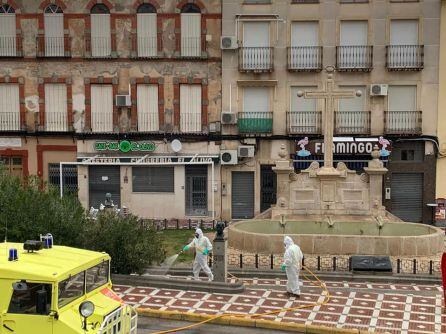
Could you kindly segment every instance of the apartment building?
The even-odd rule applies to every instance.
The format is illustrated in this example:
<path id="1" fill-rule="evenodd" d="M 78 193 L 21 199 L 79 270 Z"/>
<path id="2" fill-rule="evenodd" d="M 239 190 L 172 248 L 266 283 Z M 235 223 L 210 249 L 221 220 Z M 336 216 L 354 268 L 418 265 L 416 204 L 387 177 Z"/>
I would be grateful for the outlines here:
<path id="1" fill-rule="evenodd" d="M 389 171 L 385 178 L 384 191 L 385 205 L 390 212 L 407 221 L 432 223 L 432 210 L 427 204 L 434 202 L 435 189 L 439 44 L 440 40 L 440 0 L 425 1 L 407 0 L 229 0 L 223 2 L 222 49 L 222 162 L 222 215 L 225 219 L 236 218 L 250 218 L 275 204 L 276 182 L 272 167 L 281 144 L 285 144 L 294 160 L 296 173 L 308 167 L 313 159 L 323 163 L 322 127 L 324 120 L 322 101 L 298 98 L 297 91 L 322 89 L 326 78 L 325 67 L 332 66 L 336 69 L 334 80 L 338 88 L 362 91 L 361 97 L 338 101 L 335 112 L 335 161 L 345 161 L 349 167 L 360 173 L 370 158 L 370 152 L 376 143 L 380 146 L 383 160 Z"/>
<path id="2" fill-rule="evenodd" d="M 221 55 L 220 51 L 221 1 L 177 0 L 145 0 L 103 1 L 87 0 L 62 1 L 8 0 L 0 3 L 0 156 L 5 167 L 15 174 L 25 176 L 35 174 L 58 187 L 62 179 L 63 190 L 77 191 L 80 199 L 86 208 L 99 206 L 109 191 L 115 204 L 143 217 L 157 218 L 214 217 L 219 214 L 219 168 L 214 168 L 219 158 L 219 147 L 207 137 L 219 129 L 221 97 Z"/>

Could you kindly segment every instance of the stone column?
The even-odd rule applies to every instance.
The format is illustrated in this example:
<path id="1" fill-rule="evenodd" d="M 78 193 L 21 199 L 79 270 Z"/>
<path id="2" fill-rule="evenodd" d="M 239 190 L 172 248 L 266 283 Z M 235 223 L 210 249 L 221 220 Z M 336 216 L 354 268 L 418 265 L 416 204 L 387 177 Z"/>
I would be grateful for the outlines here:
<path id="1" fill-rule="evenodd" d="M 213 267 L 214 281 L 219 282 L 226 282 L 227 276 L 227 240 L 223 239 L 215 238 L 213 242 Z"/>
<path id="2" fill-rule="evenodd" d="M 294 172 L 294 167 L 290 166 L 290 162 L 287 158 L 287 152 L 283 143 L 279 153 L 280 160 L 277 160 L 275 167 L 272 168 L 277 175 L 277 202 L 275 206 L 273 206 L 272 218 L 279 216 L 277 215 L 285 214 L 289 213 L 290 205 L 289 201 L 290 197 L 290 173 Z"/>
<path id="3" fill-rule="evenodd" d="M 383 175 L 387 173 L 388 169 L 383 167 L 383 163 L 380 159 L 380 153 L 379 148 L 376 144 L 371 154 L 372 155 L 372 159 L 364 169 L 369 177 L 369 203 L 370 213 L 374 216 L 385 216 L 385 209 L 382 203 L 382 197 Z"/>

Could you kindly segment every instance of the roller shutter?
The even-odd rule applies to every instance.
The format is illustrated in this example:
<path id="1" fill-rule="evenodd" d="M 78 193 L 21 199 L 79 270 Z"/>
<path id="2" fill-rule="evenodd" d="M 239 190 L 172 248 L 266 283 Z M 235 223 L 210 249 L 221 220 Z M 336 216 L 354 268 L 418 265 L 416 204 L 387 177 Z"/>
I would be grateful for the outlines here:
<path id="1" fill-rule="evenodd" d="M 402 220 L 410 222 L 422 222 L 423 200 L 423 173 L 392 173 L 391 188 L 391 205 L 392 209 L 391 212 Z"/>
<path id="2" fill-rule="evenodd" d="M 254 217 L 254 172 L 232 172 L 232 218 L 237 219 L 246 219 Z"/>

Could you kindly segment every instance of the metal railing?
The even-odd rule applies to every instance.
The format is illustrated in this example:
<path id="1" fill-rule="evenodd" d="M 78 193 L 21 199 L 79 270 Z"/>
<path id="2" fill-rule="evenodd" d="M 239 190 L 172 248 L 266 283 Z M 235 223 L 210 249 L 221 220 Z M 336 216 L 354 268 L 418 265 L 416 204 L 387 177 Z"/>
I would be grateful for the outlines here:
<path id="1" fill-rule="evenodd" d="M 138 112 L 138 131 L 147 132 L 154 132 L 159 131 L 159 117 L 158 112 Z"/>
<path id="2" fill-rule="evenodd" d="M 39 57 L 70 57 L 70 52 L 65 50 L 65 45 L 70 46 L 71 42 L 69 36 L 59 37 L 48 37 L 43 35 L 39 35 L 36 39 L 37 55 Z"/>
<path id="3" fill-rule="evenodd" d="M 86 36 L 85 39 L 86 52 L 93 58 L 111 58 L 112 54 L 111 49 L 111 36 L 109 37 L 94 37 Z"/>
<path id="4" fill-rule="evenodd" d="M 180 112 L 180 131 L 186 133 L 192 133 L 201 132 L 202 130 L 201 121 L 201 117 L 202 117 L 201 113 L 184 112 Z"/>
<path id="5" fill-rule="evenodd" d="M 19 131 L 20 129 L 20 113 L 18 112 L 0 112 L 0 131 Z"/>
<path id="6" fill-rule="evenodd" d="M 322 60 L 323 48 L 320 46 L 300 46 L 302 47 L 295 46 L 297 47 L 288 47 L 288 70 L 293 71 L 320 71 L 322 68 Z"/>
<path id="7" fill-rule="evenodd" d="M 152 37 L 150 36 L 139 36 L 135 33 L 136 34 L 132 34 L 132 48 L 137 58 L 155 58 L 158 56 L 157 39 L 156 35 Z"/>
<path id="8" fill-rule="evenodd" d="M 0 57 L 21 57 L 22 55 L 22 39 L 20 35 L 16 36 L 0 36 Z"/>
<path id="9" fill-rule="evenodd" d="M 371 111 L 335 111 L 335 134 L 370 134 L 371 115 Z"/>
<path id="10" fill-rule="evenodd" d="M 386 66 L 388 70 L 413 70 L 415 71 L 423 69 L 424 63 L 424 45 L 390 45 L 386 47 Z"/>
<path id="11" fill-rule="evenodd" d="M 336 66 L 338 70 L 351 71 L 370 71 L 373 67 L 373 46 L 354 46 L 336 46 Z"/>
<path id="12" fill-rule="evenodd" d="M 68 120 L 67 113 L 59 112 L 45 112 L 45 131 L 59 132 L 63 132 L 68 131 Z"/>
<path id="13" fill-rule="evenodd" d="M 274 52 L 274 48 L 270 47 L 241 47 L 239 50 L 239 70 L 242 71 L 267 72 L 273 71 L 274 65 L 273 67 L 274 61 L 273 56 Z"/>
<path id="14" fill-rule="evenodd" d="M 273 128 L 273 112 L 251 112 L 239 112 L 237 121 L 239 133 L 271 133 Z"/>
<path id="15" fill-rule="evenodd" d="M 181 57 L 194 58 L 200 57 L 202 56 L 201 51 L 201 37 L 181 37 Z"/>
<path id="16" fill-rule="evenodd" d="M 138 317 L 135 309 L 129 305 L 125 305 L 120 307 L 106 316 L 103 321 L 99 329 L 98 334 L 136 334 L 137 332 Z"/>
<path id="17" fill-rule="evenodd" d="M 422 133 L 422 111 L 385 111 L 385 134 L 402 134 L 413 135 Z"/>
<path id="18" fill-rule="evenodd" d="M 287 112 L 287 128 L 288 134 L 321 134 L 322 128 L 322 113 L 319 111 L 300 111 L 296 112 Z"/>

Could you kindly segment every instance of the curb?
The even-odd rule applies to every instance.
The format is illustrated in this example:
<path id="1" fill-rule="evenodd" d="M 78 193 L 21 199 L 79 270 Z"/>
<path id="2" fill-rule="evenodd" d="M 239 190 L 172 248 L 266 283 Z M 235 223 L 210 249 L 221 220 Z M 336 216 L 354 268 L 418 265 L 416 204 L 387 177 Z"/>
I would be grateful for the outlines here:
<path id="1" fill-rule="evenodd" d="M 236 315 L 223 317 L 210 321 L 216 316 L 203 314 L 197 314 L 175 311 L 165 311 L 143 308 L 138 308 L 137 311 L 140 316 L 181 321 L 196 322 L 209 321 L 209 323 L 228 326 L 249 327 L 264 329 L 272 329 L 282 331 L 293 332 L 305 334 L 373 334 L 367 330 L 351 329 L 336 328 L 317 325 L 309 325 L 294 323 L 283 323 L 269 320 L 248 318 L 244 318 Z"/>

